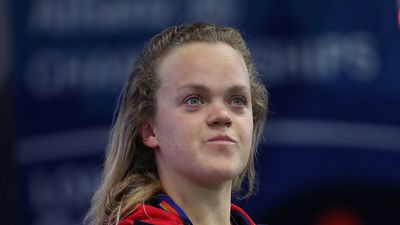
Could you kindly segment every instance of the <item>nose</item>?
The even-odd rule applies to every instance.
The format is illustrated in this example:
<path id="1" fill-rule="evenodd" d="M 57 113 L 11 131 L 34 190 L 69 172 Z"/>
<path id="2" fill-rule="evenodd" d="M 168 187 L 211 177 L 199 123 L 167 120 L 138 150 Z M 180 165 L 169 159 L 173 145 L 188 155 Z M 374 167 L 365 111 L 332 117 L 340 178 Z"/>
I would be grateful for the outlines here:
<path id="1" fill-rule="evenodd" d="M 217 105 L 212 107 L 207 118 L 207 124 L 214 127 L 223 126 L 230 127 L 232 124 L 232 118 L 229 110 L 225 105 L 219 104 Z"/>

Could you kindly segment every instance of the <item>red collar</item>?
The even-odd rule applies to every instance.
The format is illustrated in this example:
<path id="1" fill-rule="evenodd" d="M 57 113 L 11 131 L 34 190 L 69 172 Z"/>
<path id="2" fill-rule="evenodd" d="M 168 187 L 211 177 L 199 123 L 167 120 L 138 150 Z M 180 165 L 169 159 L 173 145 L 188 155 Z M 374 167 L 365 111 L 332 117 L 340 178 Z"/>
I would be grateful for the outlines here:
<path id="1" fill-rule="evenodd" d="M 131 214 L 118 223 L 118 225 L 131 225 L 138 224 L 139 220 L 141 224 L 164 225 L 192 225 L 189 219 L 180 207 L 175 203 L 167 196 L 163 194 L 158 195 L 154 202 L 150 205 L 142 204 L 137 205 Z M 231 204 L 231 219 L 233 224 L 242 225 L 256 225 L 247 214 L 239 207 L 237 205 Z"/>

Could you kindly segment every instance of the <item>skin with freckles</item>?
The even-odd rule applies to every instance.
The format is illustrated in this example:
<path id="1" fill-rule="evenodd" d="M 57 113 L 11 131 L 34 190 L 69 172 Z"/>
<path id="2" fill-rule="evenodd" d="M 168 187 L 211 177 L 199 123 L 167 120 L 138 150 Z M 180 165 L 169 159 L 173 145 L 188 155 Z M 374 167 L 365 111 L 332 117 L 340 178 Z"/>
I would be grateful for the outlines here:
<path id="1" fill-rule="evenodd" d="M 220 190 L 224 189 L 224 193 L 231 193 L 231 181 L 242 172 L 246 165 L 250 154 L 253 124 L 249 75 L 243 58 L 235 49 L 224 43 L 203 43 L 199 42 L 184 45 L 172 50 L 160 60 L 157 72 L 160 83 L 156 96 L 156 115 L 142 131 L 144 142 L 148 147 L 155 148 L 155 155 L 161 183 L 167 192 L 174 192 L 182 189 L 182 185 L 204 188 L 210 190 Z"/>

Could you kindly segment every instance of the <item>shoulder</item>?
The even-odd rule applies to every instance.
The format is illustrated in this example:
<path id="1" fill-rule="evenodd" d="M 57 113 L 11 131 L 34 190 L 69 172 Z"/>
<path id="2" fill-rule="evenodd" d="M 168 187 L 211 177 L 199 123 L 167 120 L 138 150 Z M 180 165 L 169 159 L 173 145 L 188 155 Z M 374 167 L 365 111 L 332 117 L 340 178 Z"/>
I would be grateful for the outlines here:
<path id="1" fill-rule="evenodd" d="M 168 212 L 162 209 L 154 207 L 149 205 L 144 204 L 140 204 L 135 207 L 134 211 L 118 223 L 118 225 L 183 225 L 183 224 L 180 218 L 174 214 Z"/>
<path id="2" fill-rule="evenodd" d="M 258 224 L 260 223 L 255 224 L 250 217 L 244 210 L 237 206 L 233 204 L 231 204 L 231 209 L 233 218 L 234 217 L 236 217 L 236 220 L 241 220 L 241 224 L 258 225 L 269 225 L 267 224 Z"/>
<path id="3" fill-rule="evenodd" d="M 237 224 L 250 225 L 256 225 L 252 220 L 248 214 L 242 209 L 238 206 L 233 204 L 231 204 L 231 218 L 233 218 L 236 222 L 237 220 Z"/>

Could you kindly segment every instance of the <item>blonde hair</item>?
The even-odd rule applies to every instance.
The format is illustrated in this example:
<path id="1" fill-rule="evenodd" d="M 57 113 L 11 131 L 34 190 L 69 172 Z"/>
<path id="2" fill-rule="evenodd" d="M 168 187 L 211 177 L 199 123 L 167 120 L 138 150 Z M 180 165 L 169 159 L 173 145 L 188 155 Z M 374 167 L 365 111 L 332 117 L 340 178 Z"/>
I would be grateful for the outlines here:
<path id="1" fill-rule="evenodd" d="M 242 55 L 249 72 L 254 125 L 253 132 L 251 155 L 246 167 L 240 175 L 233 180 L 233 191 L 237 198 L 245 198 L 250 196 L 254 193 L 256 185 L 256 176 L 254 168 L 254 163 L 257 147 L 268 109 L 268 97 L 266 89 L 259 79 L 252 63 L 251 55 L 241 35 L 237 30 L 212 24 L 197 23 L 185 25 L 170 27 L 153 37 L 147 44 L 135 62 L 133 70 L 124 86 L 121 96 L 115 122 L 110 135 L 101 185 L 93 197 L 92 205 L 85 219 L 85 224 L 96 225 L 117 224 L 119 219 L 129 215 L 138 204 L 149 200 L 158 192 L 163 190 L 158 177 L 157 170 L 153 152 L 144 145 L 140 136 L 140 128 L 146 121 L 154 116 L 156 103 L 155 94 L 159 84 L 156 74 L 157 65 L 160 59 L 166 55 L 170 50 L 182 45 L 197 42 L 206 42 L 210 43 L 221 42 L 228 44 Z M 242 181 L 247 178 L 247 187 L 245 193 L 242 193 Z"/>

